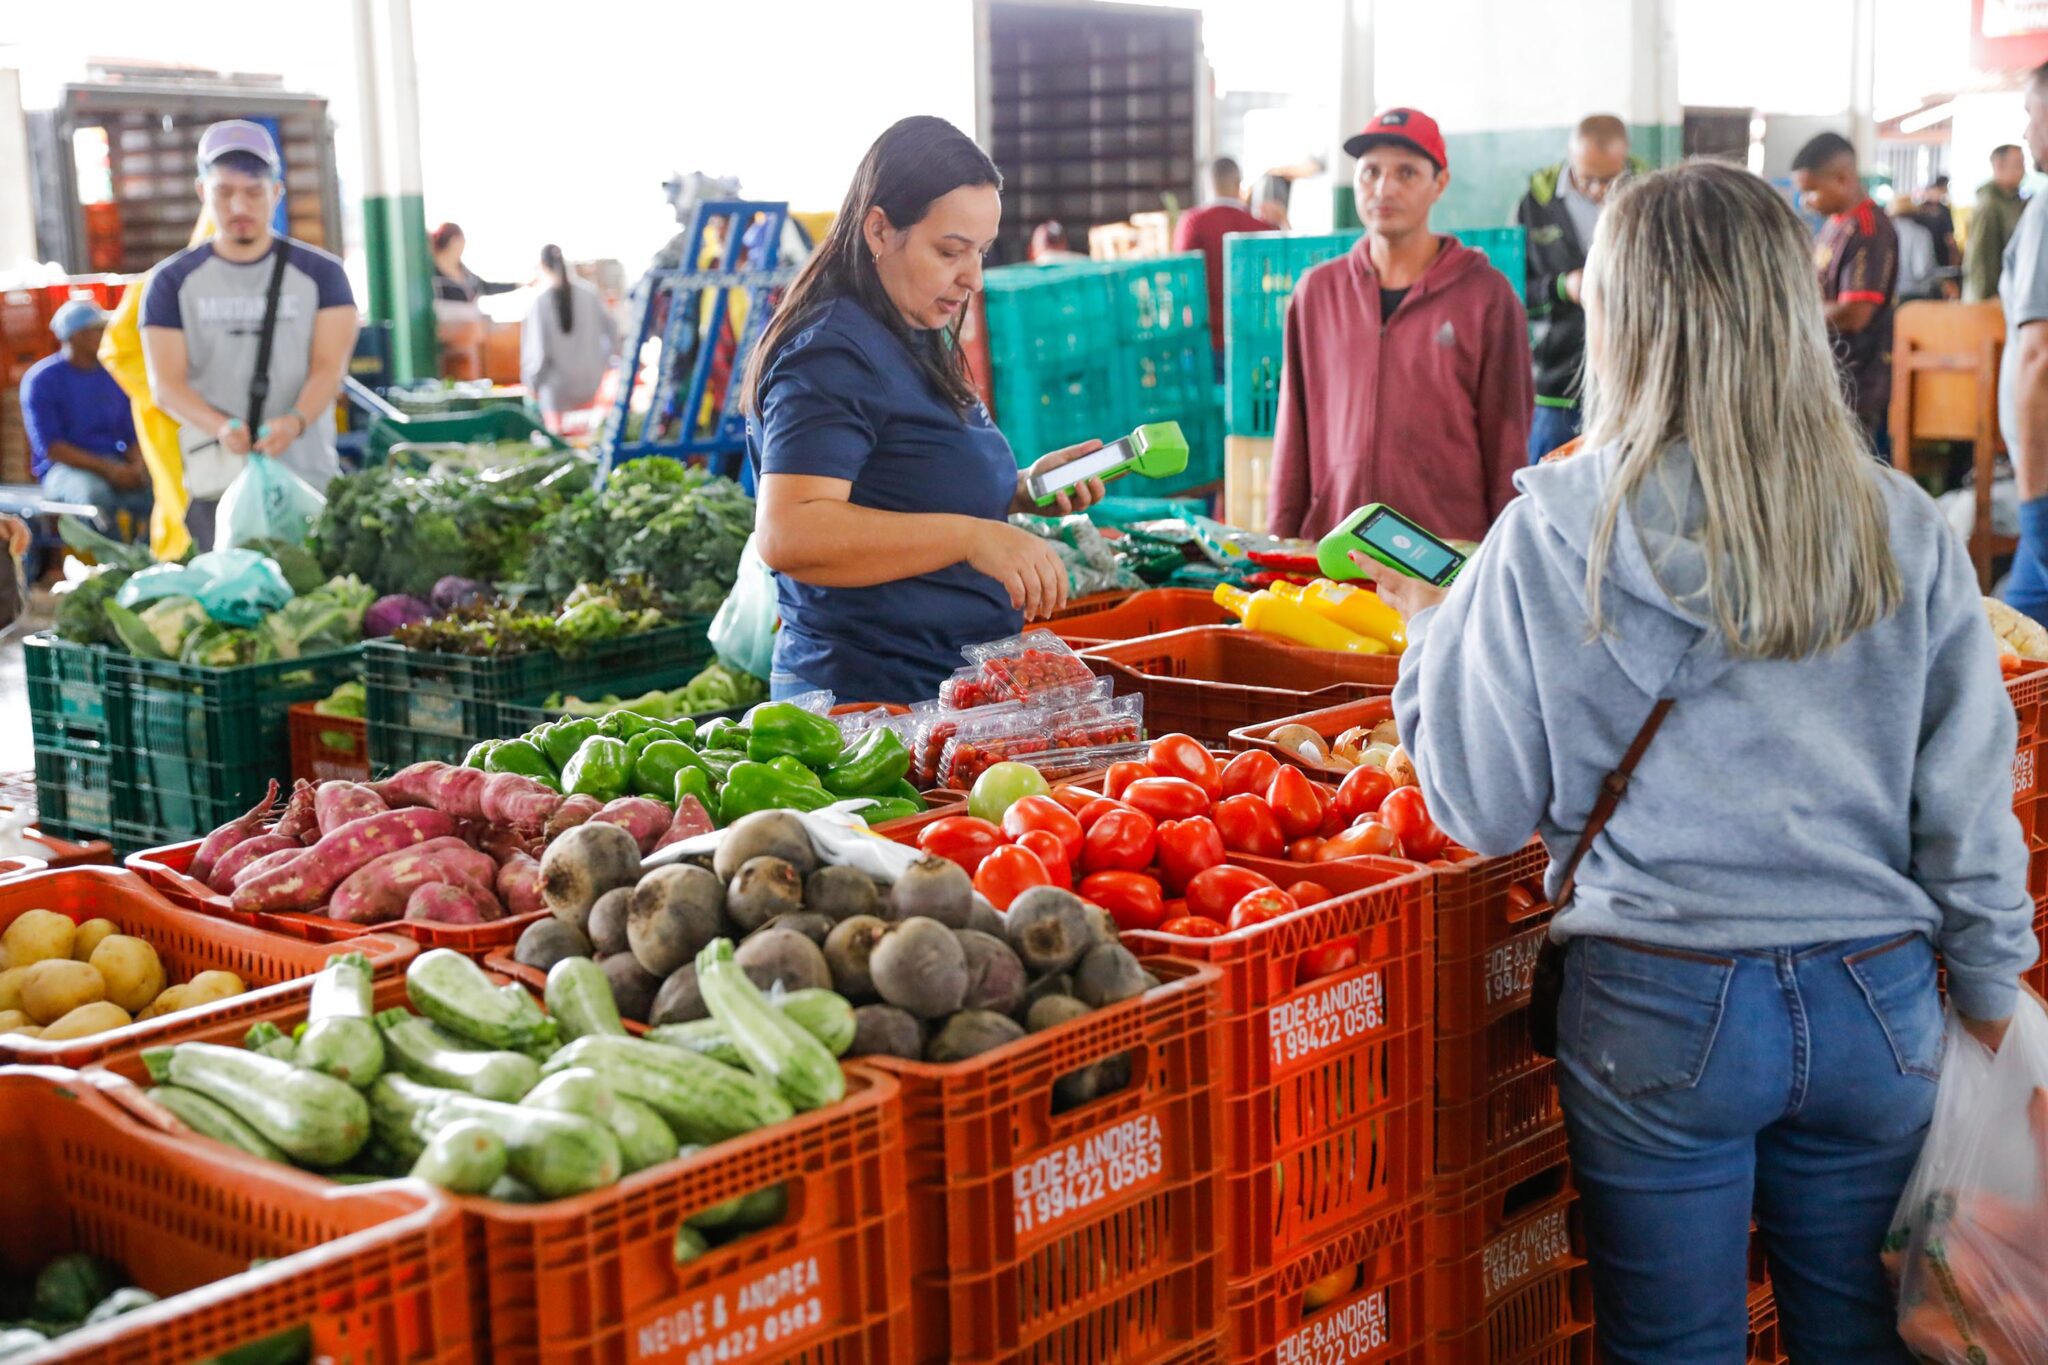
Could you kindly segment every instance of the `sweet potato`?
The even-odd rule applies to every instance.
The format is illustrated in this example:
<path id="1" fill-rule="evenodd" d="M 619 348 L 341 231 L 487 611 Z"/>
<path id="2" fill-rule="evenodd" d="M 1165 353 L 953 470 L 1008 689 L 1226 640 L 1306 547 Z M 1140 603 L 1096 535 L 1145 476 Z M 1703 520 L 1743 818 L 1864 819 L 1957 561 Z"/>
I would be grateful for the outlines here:
<path id="1" fill-rule="evenodd" d="M 470 838 L 474 845 L 489 855 L 500 865 L 520 856 L 537 856 L 530 846 L 532 841 L 526 836 L 508 826 L 485 824 L 473 831 L 465 830 L 465 836 Z"/>
<path id="2" fill-rule="evenodd" d="M 478 769 L 459 767 L 435 761 L 427 761 L 408 766 L 382 782 L 371 784 L 372 790 L 391 806 L 427 806 L 457 819 L 480 820 L 484 818 L 481 800 L 483 787 L 489 776 Z"/>
<path id="3" fill-rule="evenodd" d="M 540 862 L 524 852 L 507 859 L 500 867 L 495 880 L 495 892 L 508 913 L 515 916 L 533 913 L 546 908 L 541 891 Z"/>
<path id="4" fill-rule="evenodd" d="M 306 851 L 302 845 L 294 841 L 284 848 L 254 859 L 237 869 L 232 880 L 235 886 L 269 870 L 283 865 Z M 232 886 L 220 894 L 231 894 Z"/>
<path id="5" fill-rule="evenodd" d="M 432 882 L 420 886 L 408 897 L 404 918 L 454 924 L 480 924 L 503 918 L 505 912 L 492 893 L 467 882 Z"/>
<path id="6" fill-rule="evenodd" d="M 567 797 L 549 818 L 544 829 L 544 836 L 549 842 L 569 829 L 586 822 L 603 808 L 603 803 L 596 798 L 585 794 L 576 794 Z"/>
<path id="7" fill-rule="evenodd" d="M 650 852 L 668 829 L 672 819 L 672 811 L 666 803 L 646 797 L 620 797 L 606 804 L 591 819 L 596 822 L 616 824 L 633 836 L 643 855 Z"/>
<path id="8" fill-rule="evenodd" d="M 437 761 L 422 761 L 408 766 L 381 781 L 369 785 L 390 807 L 411 806 L 431 806 L 433 793 L 440 776 L 450 765 Z"/>
<path id="9" fill-rule="evenodd" d="M 657 850 L 670 844 L 713 831 L 715 825 L 695 794 L 686 794 L 676 808 L 671 824 L 655 846 Z"/>
<path id="10" fill-rule="evenodd" d="M 207 880 L 207 885 L 216 891 L 225 894 L 231 891 L 241 871 L 254 862 L 268 855 L 285 850 L 302 851 L 297 838 L 272 832 L 255 835 L 236 844 L 220 857 Z"/>
<path id="11" fill-rule="evenodd" d="M 460 882 L 488 891 L 497 872 L 489 857 L 454 837 L 441 837 L 385 854 L 355 871 L 337 887 L 325 912 L 332 918 L 350 923 L 373 924 L 398 919 L 405 914 L 409 898 L 419 887 L 435 882 Z"/>
<path id="12" fill-rule="evenodd" d="M 269 783 L 265 798 L 245 814 L 211 832 L 201 843 L 188 870 L 188 875 L 201 882 L 210 885 L 213 870 L 218 861 L 234 846 L 258 834 L 275 806 L 280 785 L 274 780 Z"/>
<path id="13" fill-rule="evenodd" d="M 249 912 L 315 911 L 344 879 L 382 855 L 432 839 L 452 835 L 456 824 L 447 814 L 431 810 L 405 809 L 369 816 L 337 828 L 293 860 L 259 877 L 247 879 L 233 891 L 233 908 Z"/>
<path id="14" fill-rule="evenodd" d="M 389 805 L 369 787 L 351 781 L 335 780 L 321 783 L 315 792 L 315 810 L 317 827 L 322 836 L 353 820 L 388 811 Z"/>
<path id="15" fill-rule="evenodd" d="M 301 843 L 309 837 L 317 839 L 320 832 L 315 808 L 317 792 L 314 784 L 304 779 L 298 779 L 273 832 L 290 836 Z"/>
<path id="16" fill-rule="evenodd" d="M 481 810 L 485 819 L 521 830 L 541 831 L 564 800 L 560 794 L 531 777 L 512 773 L 489 774 L 481 790 Z"/>

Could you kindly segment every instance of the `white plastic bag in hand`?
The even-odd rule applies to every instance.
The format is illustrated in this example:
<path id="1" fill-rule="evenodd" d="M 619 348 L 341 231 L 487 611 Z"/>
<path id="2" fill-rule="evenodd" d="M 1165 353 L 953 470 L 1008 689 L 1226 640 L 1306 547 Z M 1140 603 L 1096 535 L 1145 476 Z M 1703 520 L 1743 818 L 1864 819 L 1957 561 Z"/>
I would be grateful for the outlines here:
<path id="1" fill-rule="evenodd" d="M 1927 1142 L 1895 1213 L 1882 1254 L 1899 1291 L 1899 1334 L 1921 1359 L 1951 1365 L 2048 1365 L 2048 1012 L 2037 997 L 2022 993 L 2005 1039 L 1995 1055 L 1961 1029 L 1953 1005 L 1949 1010 L 1944 1062 Z"/>

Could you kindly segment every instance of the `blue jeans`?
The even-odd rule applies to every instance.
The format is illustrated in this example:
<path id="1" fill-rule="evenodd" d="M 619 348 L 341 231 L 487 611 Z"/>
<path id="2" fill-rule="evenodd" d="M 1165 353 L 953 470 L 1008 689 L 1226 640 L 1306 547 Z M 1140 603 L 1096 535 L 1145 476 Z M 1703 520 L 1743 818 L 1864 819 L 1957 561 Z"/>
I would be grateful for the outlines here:
<path id="1" fill-rule="evenodd" d="M 1581 433 L 1581 411 L 1579 407 L 1556 407 L 1539 402 L 1533 412 L 1528 445 L 1529 460 L 1531 465 Z"/>
<path id="2" fill-rule="evenodd" d="M 107 479 L 95 472 L 68 465 L 52 464 L 41 478 L 42 491 L 52 498 L 73 503 L 88 504 L 99 510 L 93 521 L 96 529 L 109 536 L 119 537 L 118 513 L 128 513 L 131 523 L 130 538 L 147 540 L 149 531 L 149 518 L 153 505 L 153 492 L 148 482 L 133 490 L 117 491 Z"/>
<path id="3" fill-rule="evenodd" d="M 1880 1246 L 1931 1119 L 1944 1034 L 1933 950 L 1924 936 L 1910 935 L 1791 949 L 1710 954 L 1587 938 L 1571 942 L 1559 1015 L 1559 1075 L 1575 1177 L 1581 1192 L 1600 1346 L 1609 1365 L 1723 1365 L 1745 1359 L 1746 1263 L 1753 1214 L 1768 1254 L 1788 1352 L 1794 1362 L 1912 1365 L 1895 1329 L 1895 1305 L 1880 1264 Z"/>
<path id="4" fill-rule="evenodd" d="M 2003 598 L 2009 605 L 2039 621 L 2048 622 L 2048 495 L 2019 503 L 2019 539 L 2010 574 L 2003 591 Z"/>

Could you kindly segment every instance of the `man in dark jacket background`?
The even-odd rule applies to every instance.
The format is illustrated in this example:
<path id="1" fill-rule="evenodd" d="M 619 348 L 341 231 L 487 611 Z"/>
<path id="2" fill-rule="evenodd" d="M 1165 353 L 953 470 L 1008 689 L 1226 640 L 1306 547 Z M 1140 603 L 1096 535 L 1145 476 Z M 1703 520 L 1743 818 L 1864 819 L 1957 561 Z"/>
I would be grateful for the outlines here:
<path id="1" fill-rule="evenodd" d="M 1644 163 L 1630 157 L 1628 128 L 1617 116 L 1589 115 L 1575 128 L 1565 161 L 1535 171 L 1513 221 L 1526 230 L 1526 304 L 1531 327 L 1535 404 L 1528 450 L 1531 463 L 1580 434 L 1580 379 L 1585 349 L 1585 317 L 1580 298 L 1580 284 L 1595 224 L 1612 188 L 1629 174 L 1645 169 Z"/>

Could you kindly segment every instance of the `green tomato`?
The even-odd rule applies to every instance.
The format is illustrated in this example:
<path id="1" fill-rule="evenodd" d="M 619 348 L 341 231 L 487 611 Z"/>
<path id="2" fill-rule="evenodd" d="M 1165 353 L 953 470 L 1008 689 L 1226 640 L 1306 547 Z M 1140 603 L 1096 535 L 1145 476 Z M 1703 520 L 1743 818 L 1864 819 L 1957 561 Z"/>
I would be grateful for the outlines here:
<path id="1" fill-rule="evenodd" d="M 972 815 L 999 825 L 1011 805 L 1027 796 L 1047 793 L 1050 785 L 1037 769 L 1019 762 L 1000 762 L 990 767 L 976 780 L 969 797 L 969 810 Z"/>

